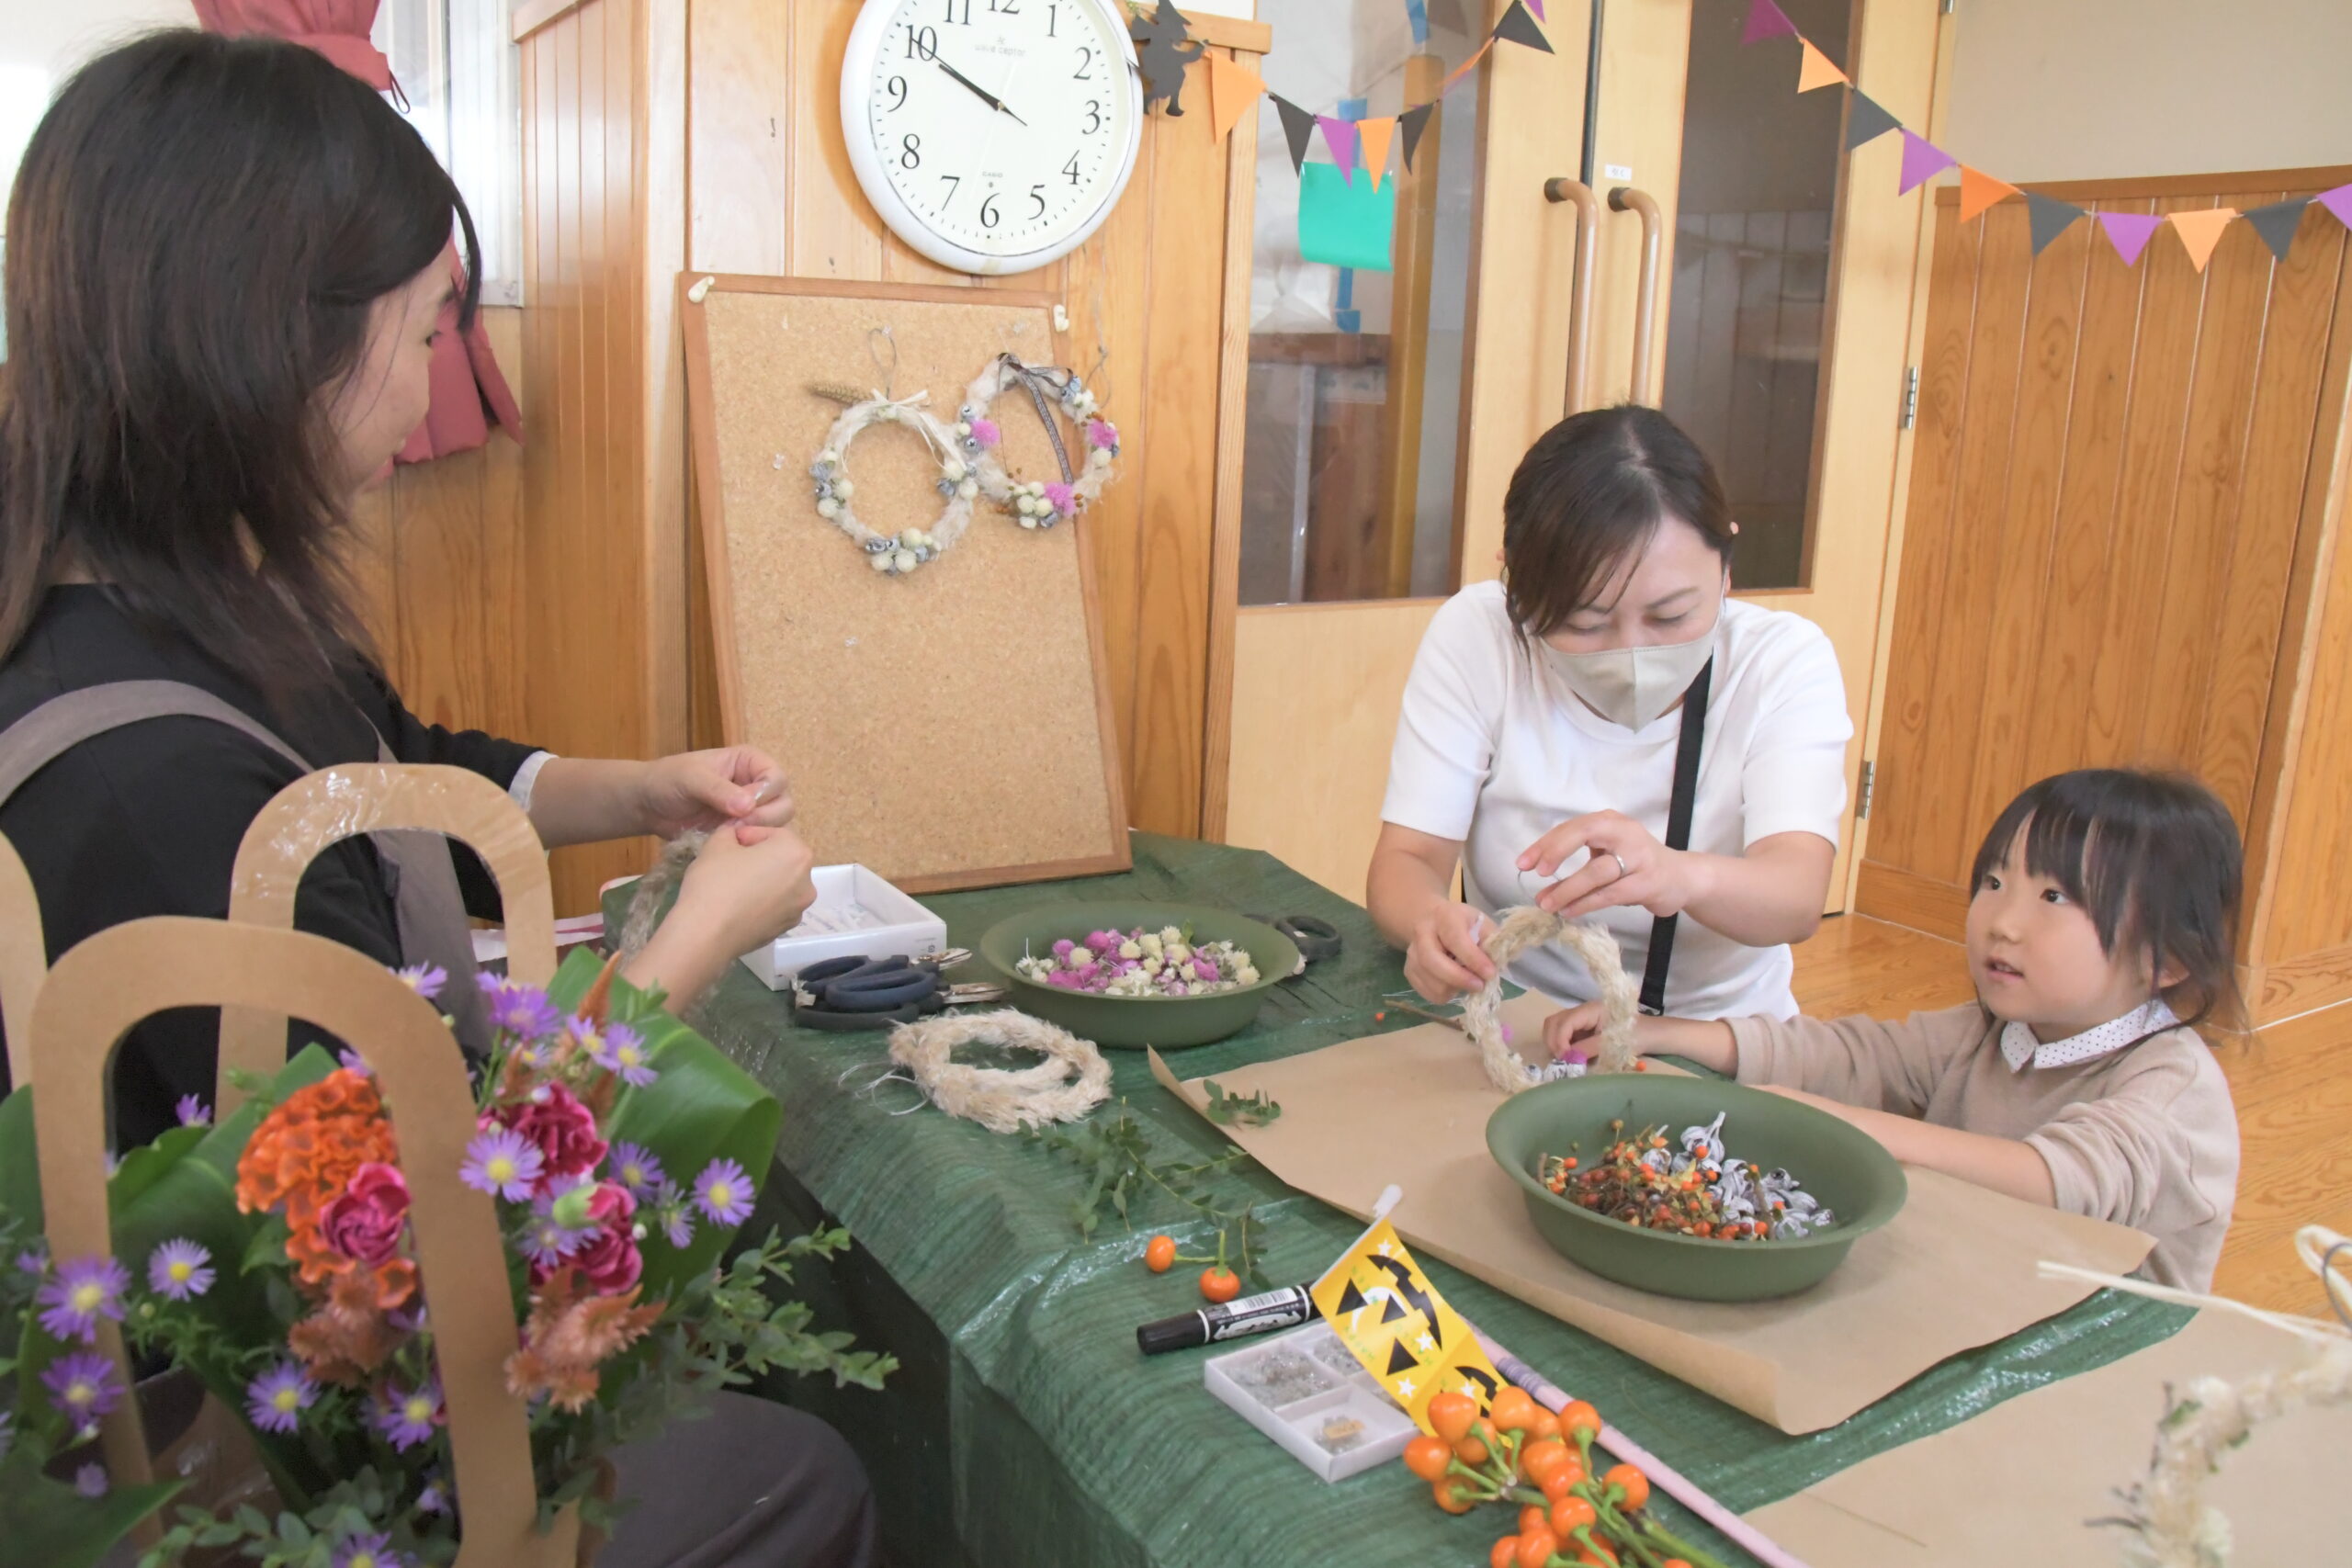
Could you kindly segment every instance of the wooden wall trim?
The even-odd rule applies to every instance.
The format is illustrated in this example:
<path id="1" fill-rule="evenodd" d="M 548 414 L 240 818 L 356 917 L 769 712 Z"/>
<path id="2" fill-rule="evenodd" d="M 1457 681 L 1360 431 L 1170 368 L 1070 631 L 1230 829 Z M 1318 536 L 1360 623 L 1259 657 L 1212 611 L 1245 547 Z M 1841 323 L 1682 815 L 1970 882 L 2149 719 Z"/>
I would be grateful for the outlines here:
<path id="1" fill-rule="evenodd" d="M 1964 890 L 1900 868 L 1864 859 L 1858 879 L 1855 904 L 1856 912 L 1953 941 L 1964 940 L 1967 896 Z"/>
<path id="2" fill-rule="evenodd" d="M 2329 190 L 2352 181 L 2352 164 L 2289 169 L 2092 179 L 2063 182 L 2031 183 L 2019 188 L 2075 203 L 2167 197 L 2215 196 L 2236 192 L 2275 188 L 2295 194 Z M 1957 185 L 1944 185 L 1936 188 L 1936 205 L 1957 207 L 1961 195 Z"/>
<path id="3" fill-rule="evenodd" d="M 1240 238 L 1253 234 L 1258 115 L 1246 112 L 1237 119 L 1227 136 L 1225 267 L 1214 468 L 1215 478 L 1209 575 L 1200 836 L 1212 843 L 1225 840 L 1229 800 L 1235 645 L 1243 502 L 1243 463 L 1246 442 L 1251 284 L 1254 245 Z"/>
<path id="4" fill-rule="evenodd" d="M 529 36 L 577 8 L 586 0 L 516 0 L 511 17 L 511 40 L 519 44 Z"/>
<path id="5" fill-rule="evenodd" d="M 2248 1001 L 2256 1027 L 2352 1000 L 2352 946 L 2344 946 L 2296 955 L 2264 965 L 2253 972 Z"/>

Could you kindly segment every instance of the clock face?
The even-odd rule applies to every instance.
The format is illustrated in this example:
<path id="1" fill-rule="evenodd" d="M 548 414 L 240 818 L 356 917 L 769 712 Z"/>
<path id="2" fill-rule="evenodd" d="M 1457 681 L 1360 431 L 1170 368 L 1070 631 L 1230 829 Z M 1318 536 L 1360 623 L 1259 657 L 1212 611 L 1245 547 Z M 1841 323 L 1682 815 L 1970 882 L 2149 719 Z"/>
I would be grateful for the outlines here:
<path id="1" fill-rule="evenodd" d="M 842 89 L 843 129 L 862 185 L 893 231 L 933 260 L 970 272 L 1007 273 L 1040 265 L 1077 246 L 1106 218 L 1131 172 L 1140 132 L 1140 93 L 1128 37 L 1106 0 L 867 0 L 846 54 Z"/>

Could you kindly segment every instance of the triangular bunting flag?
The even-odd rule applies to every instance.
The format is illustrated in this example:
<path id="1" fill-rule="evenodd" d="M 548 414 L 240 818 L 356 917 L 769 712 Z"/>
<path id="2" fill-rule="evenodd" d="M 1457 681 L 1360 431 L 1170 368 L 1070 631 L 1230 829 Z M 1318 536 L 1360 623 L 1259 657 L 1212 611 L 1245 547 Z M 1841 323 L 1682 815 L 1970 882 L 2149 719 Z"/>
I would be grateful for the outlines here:
<path id="1" fill-rule="evenodd" d="M 1958 160 L 1905 128 L 1902 132 L 1904 141 L 1899 194 L 1906 194 L 1929 179 L 1958 164 Z"/>
<path id="2" fill-rule="evenodd" d="M 1810 41 L 1799 37 L 1802 49 L 1798 91 L 1801 95 L 1835 83 L 1845 83 L 1849 80 L 1844 73 Z"/>
<path id="3" fill-rule="evenodd" d="M 1548 20 L 1544 6 L 1544 0 L 1525 0 L 1536 21 L 1544 22 Z"/>
<path id="4" fill-rule="evenodd" d="M 2312 197 L 2290 198 L 2245 212 L 2243 216 L 2252 224 L 2278 262 L 2286 260 L 2305 210 L 2312 202 Z"/>
<path id="5" fill-rule="evenodd" d="M 2352 183 L 2319 194 L 2314 199 L 2348 227 L 2352 227 Z"/>
<path id="6" fill-rule="evenodd" d="M 1411 1371 L 1419 1365 L 1419 1361 L 1408 1348 L 1406 1343 L 1401 1337 L 1392 1343 L 1385 1377 L 1394 1378 Z"/>
<path id="7" fill-rule="evenodd" d="M 1850 106 L 1845 146 L 1848 151 L 1855 150 L 1888 132 L 1900 129 L 1900 121 L 1866 95 L 1857 89 L 1850 94 Z"/>
<path id="8" fill-rule="evenodd" d="M 1512 0 L 1511 6 L 1493 29 L 1492 38 L 1524 45 L 1547 53 L 1554 52 L 1553 48 L 1529 12 L 1523 0 Z"/>
<path id="9" fill-rule="evenodd" d="M 1358 139 L 1356 128 L 1353 122 L 1331 117 L 1318 116 L 1315 118 L 1322 132 L 1325 142 L 1340 172 L 1342 179 L 1351 183 L 1358 156 Z"/>
<path id="10" fill-rule="evenodd" d="M 1315 117 L 1280 96 L 1270 94 L 1280 116 L 1295 173 L 1303 166 L 1316 124 Z"/>
<path id="11" fill-rule="evenodd" d="M 1377 183 L 1386 165 L 1390 145 L 1396 125 L 1395 117 L 1380 117 L 1356 122 L 1361 165 Z"/>
<path id="12" fill-rule="evenodd" d="M 2085 209 L 2029 190 L 2026 195 L 2029 210 L 2031 252 L 2037 256 L 2075 221 L 2085 215 Z"/>
<path id="13" fill-rule="evenodd" d="M 1404 166 L 1408 171 L 1411 170 L 1417 147 L 1437 106 L 1434 102 L 1418 106 L 1406 112 L 1398 122 L 1402 136 L 1401 156 Z"/>
<path id="14" fill-rule="evenodd" d="M 2194 266 L 2200 273 L 2204 270 L 2224 230 L 2239 214 L 2231 207 L 2174 212 L 2167 215 Z"/>
<path id="15" fill-rule="evenodd" d="M 1751 0 L 1742 36 L 1742 45 L 1750 45 L 1770 38 L 1781 36 L 1797 36 L 1797 29 L 1790 19 L 1772 0 Z"/>
<path id="16" fill-rule="evenodd" d="M 2165 223 L 2162 217 L 2145 214 L 2125 213 L 2098 213 L 2096 218 L 2120 258 L 2127 265 L 2135 265 L 2152 236 Z"/>
<path id="17" fill-rule="evenodd" d="M 2008 195 L 2016 194 L 2016 187 L 1963 164 L 1960 190 L 1959 216 L 1962 222 L 1970 221 Z"/>
<path id="18" fill-rule="evenodd" d="M 1210 88 L 1212 140 L 1222 141 L 1240 118 L 1266 90 L 1265 84 L 1256 72 L 1213 49 L 1204 53 Z"/>

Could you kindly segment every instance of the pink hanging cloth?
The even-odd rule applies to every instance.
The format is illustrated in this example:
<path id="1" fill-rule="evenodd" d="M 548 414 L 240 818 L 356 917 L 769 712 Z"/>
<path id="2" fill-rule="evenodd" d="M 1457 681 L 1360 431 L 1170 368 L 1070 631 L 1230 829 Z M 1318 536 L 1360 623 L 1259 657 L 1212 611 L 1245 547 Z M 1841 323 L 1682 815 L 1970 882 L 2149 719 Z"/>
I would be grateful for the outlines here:
<path id="1" fill-rule="evenodd" d="M 492 419 L 519 444 L 524 436 L 519 411 L 479 320 L 463 335 L 457 332 L 457 308 L 445 306 L 430 367 L 431 400 L 424 423 L 413 434 L 395 461 L 416 463 L 485 445 Z M 193 0 L 202 28 L 227 37 L 256 33 L 281 38 L 310 48 L 380 93 L 395 86 L 389 61 L 369 40 L 379 0 Z M 464 271 L 453 241 L 445 255 L 453 281 L 462 288 Z"/>

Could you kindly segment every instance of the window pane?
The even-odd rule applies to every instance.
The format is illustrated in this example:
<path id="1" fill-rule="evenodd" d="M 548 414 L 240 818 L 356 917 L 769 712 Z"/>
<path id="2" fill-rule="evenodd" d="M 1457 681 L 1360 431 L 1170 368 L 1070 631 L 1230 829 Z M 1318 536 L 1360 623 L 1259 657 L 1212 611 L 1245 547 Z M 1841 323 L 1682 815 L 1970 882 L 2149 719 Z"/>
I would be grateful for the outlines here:
<path id="1" fill-rule="evenodd" d="M 1431 118 L 1407 174 L 1399 134 L 1386 167 L 1396 203 L 1390 271 L 1346 268 L 1303 257 L 1299 231 L 1301 186 L 1272 98 L 1260 105 L 1240 591 L 1243 604 L 1443 594 L 1453 588 L 1455 449 L 1464 378 L 1464 329 L 1476 140 L 1476 95 L 1453 92 Z M 1271 88 L 1299 105 L 1350 119 L 1393 115 L 1430 96 L 1445 73 L 1476 48 L 1467 0 L 1430 0 L 1428 41 L 1416 43 L 1408 8 L 1393 0 L 1261 0 L 1257 15 L 1282 37 L 1317 39 L 1316 50 L 1275 53 L 1262 63 Z M 1308 161 L 1330 161 L 1318 132 Z"/>
<path id="2" fill-rule="evenodd" d="M 1691 34 L 1662 409 L 1693 436 L 1716 463 L 1742 532 L 1735 559 L 1735 581 L 1741 588 L 1793 587 L 1804 583 L 1826 327 L 1826 290 L 1842 169 L 1842 91 L 1794 95 L 1785 75 L 1740 46 L 1740 28 L 1709 14 L 1697 17 Z M 1792 21 L 1836 62 L 1849 59 L 1851 0 L 1780 0 Z"/>

